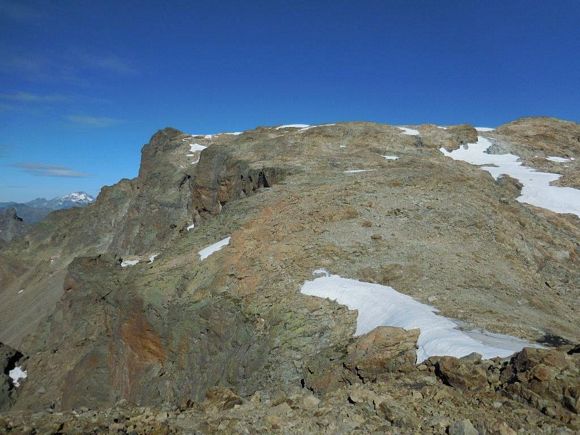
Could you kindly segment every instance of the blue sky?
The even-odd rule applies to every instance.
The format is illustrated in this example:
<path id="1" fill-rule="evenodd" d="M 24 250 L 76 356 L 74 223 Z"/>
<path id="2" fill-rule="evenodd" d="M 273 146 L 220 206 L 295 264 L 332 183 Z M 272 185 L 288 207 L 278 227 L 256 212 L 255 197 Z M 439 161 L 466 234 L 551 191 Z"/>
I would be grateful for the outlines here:
<path id="1" fill-rule="evenodd" d="M 492 127 L 524 115 L 548 115 L 579 122 L 580 113 L 580 1 L 489 0 L 291 1 L 262 0 L 234 1 L 106 1 L 68 0 L 54 1 L 0 0 L 0 201 L 53 197 L 79 189 L 96 195 L 102 186 L 137 175 L 141 147 L 155 131 L 169 125 L 191 133 L 245 130 L 260 125 L 365 120 L 398 124 L 429 123 L 448 124 L 468 122 Z"/>

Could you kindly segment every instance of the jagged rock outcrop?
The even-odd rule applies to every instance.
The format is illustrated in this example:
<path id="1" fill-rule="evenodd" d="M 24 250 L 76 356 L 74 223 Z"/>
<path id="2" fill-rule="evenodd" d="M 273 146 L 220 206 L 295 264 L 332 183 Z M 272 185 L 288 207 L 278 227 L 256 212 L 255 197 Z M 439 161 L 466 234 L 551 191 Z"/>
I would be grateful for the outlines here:
<path id="1" fill-rule="evenodd" d="M 17 215 L 16 209 L 12 208 L 9 208 L 4 210 L 0 210 L 0 249 L 13 239 L 21 236 L 27 231 L 26 224 L 22 221 L 24 220 Z"/>

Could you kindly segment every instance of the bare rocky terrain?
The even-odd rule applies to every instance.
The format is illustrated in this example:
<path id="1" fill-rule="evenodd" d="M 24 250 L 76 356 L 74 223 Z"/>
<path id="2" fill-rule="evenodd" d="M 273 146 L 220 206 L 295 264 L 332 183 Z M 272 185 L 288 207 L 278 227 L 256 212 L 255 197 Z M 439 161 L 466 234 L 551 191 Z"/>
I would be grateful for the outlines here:
<path id="1" fill-rule="evenodd" d="M 572 433 L 579 430 L 580 365 L 578 312 L 580 291 L 580 217 L 517 202 L 522 184 L 507 176 L 496 179 L 476 166 L 446 157 L 439 149 L 455 150 L 484 136 L 493 142 L 494 152 L 517 154 L 528 167 L 561 174 L 558 184 L 577 189 L 580 125 L 548 118 L 524 118 L 485 132 L 466 125 L 443 128 L 431 125 L 412 126 L 419 134 L 408 134 L 395 126 L 358 122 L 299 128 L 260 127 L 240 134 L 194 136 L 169 128 L 157 132 L 143 148 L 139 177 L 103 188 L 96 202 L 88 207 L 54 212 L 25 235 L 0 249 L 0 341 L 23 354 L 5 363 L 4 373 L 18 364 L 28 375 L 18 388 L 5 378 L 1 401 L 0 431 L 58 433 L 124 432 L 145 433 L 340 433 L 361 432 L 480 434 L 489 433 Z M 354 338 L 358 314 L 335 302 L 300 293 L 301 286 L 319 268 L 341 276 L 389 286 L 435 308 L 467 329 L 479 328 L 544 344 L 545 348 L 527 348 L 510 357 L 482 361 L 476 354 L 460 358 L 436 356 L 416 365 L 417 330 L 382 327 Z M 230 244 L 202 261 L 197 252 L 230 235 Z M 553 155 L 570 160 L 561 164 L 545 159 Z M 207 147 L 200 152 L 189 149 L 193 143 Z"/>

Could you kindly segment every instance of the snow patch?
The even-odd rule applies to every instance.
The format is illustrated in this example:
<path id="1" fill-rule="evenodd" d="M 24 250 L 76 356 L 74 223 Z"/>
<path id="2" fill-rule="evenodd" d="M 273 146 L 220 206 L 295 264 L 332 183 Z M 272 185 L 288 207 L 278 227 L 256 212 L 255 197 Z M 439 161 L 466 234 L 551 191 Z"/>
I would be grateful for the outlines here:
<path id="1" fill-rule="evenodd" d="M 282 125 L 275 128 L 277 130 L 288 128 L 298 128 L 302 129 L 310 127 L 310 125 L 306 124 L 290 124 L 286 125 Z"/>
<path id="2" fill-rule="evenodd" d="M 156 253 L 149 256 L 149 264 L 153 263 L 156 257 L 157 258 L 160 254 L 158 253 Z"/>
<path id="3" fill-rule="evenodd" d="M 574 160 L 574 158 L 566 158 L 554 156 L 550 156 L 545 159 L 552 162 L 561 163 L 565 163 L 570 162 Z"/>
<path id="4" fill-rule="evenodd" d="M 197 138 L 212 139 L 217 136 L 222 135 L 240 135 L 244 132 L 221 132 L 223 133 L 209 134 L 201 134 L 193 135 L 190 137 Z"/>
<path id="5" fill-rule="evenodd" d="M 407 295 L 398 292 L 391 287 L 344 278 L 338 275 L 320 276 L 303 284 L 301 293 L 312 296 L 330 299 L 347 306 L 350 310 L 358 310 L 356 336 L 364 335 L 378 326 L 400 327 L 407 330 L 419 328 L 420 332 L 417 345 L 417 364 L 432 356 L 447 355 L 461 357 L 476 351 L 487 359 L 495 357 L 507 357 L 526 346 L 533 346 L 522 340 L 510 336 L 489 333 L 485 331 L 465 332 L 458 329 L 458 324 L 447 318 L 436 314 L 436 308 L 419 302 Z M 321 268 L 316 271 L 320 274 Z"/>
<path id="6" fill-rule="evenodd" d="M 411 135 L 416 136 L 420 135 L 420 132 L 418 130 L 406 127 L 396 127 L 404 132 L 402 133 L 406 135 Z"/>
<path id="7" fill-rule="evenodd" d="M 27 377 L 27 372 L 20 367 L 21 366 L 16 366 L 16 367 L 11 370 L 10 370 L 8 374 L 11 379 L 15 387 L 19 387 L 20 385 L 20 380 L 28 378 Z"/>
<path id="8" fill-rule="evenodd" d="M 374 171 L 374 169 L 355 169 L 351 170 L 347 170 L 343 171 L 345 173 L 351 174 L 358 173 Z"/>
<path id="9" fill-rule="evenodd" d="M 121 267 L 126 267 L 133 266 L 139 263 L 139 260 L 137 259 L 135 260 L 123 260 L 121 263 Z"/>
<path id="10" fill-rule="evenodd" d="M 494 129 L 496 128 L 484 127 L 475 127 L 475 130 L 479 132 L 488 132 L 496 130 Z"/>
<path id="11" fill-rule="evenodd" d="M 302 132 L 306 131 L 310 129 L 322 127 L 333 126 L 337 124 L 332 123 L 330 124 L 324 124 L 308 126 L 300 129 L 299 133 Z"/>
<path id="12" fill-rule="evenodd" d="M 223 239 L 218 242 L 211 245 L 199 251 L 198 253 L 202 261 L 214 253 L 220 250 L 229 244 L 231 237 L 226 237 L 228 238 Z"/>
<path id="13" fill-rule="evenodd" d="M 387 160 L 398 160 L 399 158 L 398 156 L 386 155 L 381 156 L 383 157 Z"/>
<path id="14" fill-rule="evenodd" d="M 477 143 L 467 144 L 456 150 L 449 152 L 443 148 L 439 149 L 443 154 L 454 159 L 464 161 L 476 165 L 494 165 L 492 166 L 481 166 L 482 169 L 488 172 L 497 180 L 501 175 L 508 175 L 518 180 L 523 186 L 521 193 L 517 201 L 548 209 L 557 213 L 572 213 L 580 217 L 580 190 L 568 187 L 552 186 L 551 183 L 559 179 L 562 175 L 551 173 L 539 172 L 532 168 L 523 166 L 518 156 L 511 154 L 490 154 L 486 152 L 492 145 L 492 141 L 480 136 Z"/>
<path id="15" fill-rule="evenodd" d="M 208 147 L 197 143 L 192 143 L 194 144 L 190 144 L 190 151 L 191 153 L 200 152 L 207 148 Z"/>
<path id="16" fill-rule="evenodd" d="M 187 231 L 189 231 L 195 228 L 195 224 L 194 223 L 190 224 L 187 228 Z"/>

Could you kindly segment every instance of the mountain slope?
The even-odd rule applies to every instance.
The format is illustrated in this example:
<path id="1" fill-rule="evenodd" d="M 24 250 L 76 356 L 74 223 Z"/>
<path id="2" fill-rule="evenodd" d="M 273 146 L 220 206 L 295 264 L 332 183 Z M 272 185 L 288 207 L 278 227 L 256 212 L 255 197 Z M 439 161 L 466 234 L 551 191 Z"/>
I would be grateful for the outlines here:
<path id="1" fill-rule="evenodd" d="M 28 354 L 28 378 L 20 390 L 14 409 L 111 407 L 121 399 L 144 406 L 181 405 L 189 400 L 200 401 L 214 385 L 232 388 L 245 398 L 261 390 L 268 398 L 307 386 L 318 394 L 354 381 L 341 369 L 352 345 L 358 314 L 334 302 L 300 294 L 301 285 L 319 268 L 353 279 L 384 284 L 440 309 L 441 314 L 462 321 L 465 328 L 478 327 L 535 341 L 553 335 L 576 343 L 580 338 L 576 317 L 580 278 L 577 251 L 580 228 L 578 216 L 555 213 L 516 201 L 521 186 L 506 176 L 497 180 L 476 166 L 446 158 L 438 148 L 454 149 L 477 140 L 478 133 L 468 125 L 444 129 L 425 125 L 410 131 L 374 123 L 347 123 L 309 128 L 260 128 L 237 135 L 194 137 L 170 128 L 157 132 L 143 149 L 139 177 L 105 188 L 92 206 L 57 212 L 0 253 L 1 300 L 0 339 Z M 197 252 L 229 236 L 231 243 L 204 260 Z M 507 146 L 511 137 L 505 131 L 496 143 Z M 570 128 L 544 121 L 542 129 Z M 133 266 L 121 267 L 125 259 L 140 260 Z M 403 369 L 420 376 L 412 365 Z M 491 140 L 500 132 L 485 133 Z"/>

